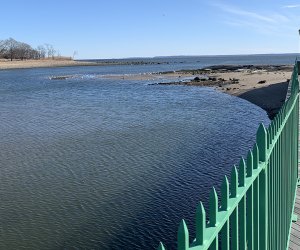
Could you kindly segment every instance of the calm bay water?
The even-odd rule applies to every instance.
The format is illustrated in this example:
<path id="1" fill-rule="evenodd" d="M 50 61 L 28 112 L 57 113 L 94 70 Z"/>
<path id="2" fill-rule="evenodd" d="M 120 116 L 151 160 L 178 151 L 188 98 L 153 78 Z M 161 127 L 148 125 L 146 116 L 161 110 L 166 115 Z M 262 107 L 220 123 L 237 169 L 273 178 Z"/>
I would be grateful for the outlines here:
<path id="1" fill-rule="evenodd" d="M 173 62 L 165 66 L 155 65 L 93 67 L 81 67 L 0 71 L 0 205 L 0 249 L 155 249 L 161 239 L 171 249 L 176 241 L 176 232 L 180 219 L 185 218 L 191 229 L 194 225 L 195 206 L 201 200 L 206 202 L 210 188 L 214 186 L 219 187 L 223 175 L 229 173 L 233 164 L 237 163 L 241 155 L 245 156 L 255 139 L 255 132 L 260 122 L 269 123 L 265 111 L 241 99 L 217 92 L 210 88 L 178 86 L 154 86 L 145 81 L 124 81 L 92 77 L 96 75 L 141 73 L 168 70 L 163 67 L 180 67 Z M 77 74 L 74 78 L 66 80 L 49 80 L 50 75 Z M 202 67 L 195 60 L 194 67 Z"/>

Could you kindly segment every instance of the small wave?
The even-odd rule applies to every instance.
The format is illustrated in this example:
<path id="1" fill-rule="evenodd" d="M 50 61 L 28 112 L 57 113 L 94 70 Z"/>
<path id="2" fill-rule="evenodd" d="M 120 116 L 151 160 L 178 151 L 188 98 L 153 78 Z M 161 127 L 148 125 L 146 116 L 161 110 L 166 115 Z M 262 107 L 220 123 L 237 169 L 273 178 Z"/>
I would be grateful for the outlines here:
<path id="1" fill-rule="evenodd" d="M 52 80 L 59 80 L 76 79 L 93 79 L 97 78 L 97 75 L 93 74 L 78 74 L 74 75 L 63 75 L 53 76 L 49 76 L 49 79 Z"/>

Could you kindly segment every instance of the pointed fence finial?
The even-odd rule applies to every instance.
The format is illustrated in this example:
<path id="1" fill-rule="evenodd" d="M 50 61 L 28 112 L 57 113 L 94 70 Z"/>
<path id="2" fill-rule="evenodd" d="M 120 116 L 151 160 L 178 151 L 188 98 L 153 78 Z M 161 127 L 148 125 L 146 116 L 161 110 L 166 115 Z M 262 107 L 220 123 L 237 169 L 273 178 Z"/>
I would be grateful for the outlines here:
<path id="1" fill-rule="evenodd" d="M 210 220 L 209 226 L 211 227 L 215 227 L 217 222 L 218 204 L 218 199 L 216 191 L 214 187 L 213 188 L 210 194 L 209 205 L 210 203 L 209 210 L 209 222 Z"/>
<path id="2" fill-rule="evenodd" d="M 178 250 L 188 250 L 189 248 L 189 234 L 187 226 L 184 220 L 182 220 L 179 227 L 177 237 Z"/>
<path id="3" fill-rule="evenodd" d="M 225 174 L 221 187 L 221 207 L 222 211 L 227 211 L 229 207 L 228 208 L 229 204 L 229 182 L 227 177 Z"/>
<path id="4" fill-rule="evenodd" d="M 239 184 L 242 188 L 243 187 L 245 186 L 246 170 L 246 164 L 244 159 L 242 157 L 239 164 Z"/>
<path id="5" fill-rule="evenodd" d="M 165 250 L 165 248 L 162 242 L 160 242 L 158 248 L 158 250 Z"/>
<path id="6" fill-rule="evenodd" d="M 261 123 L 258 129 L 257 133 L 256 138 L 259 154 L 259 161 L 265 162 L 267 159 L 267 133 L 265 128 L 263 124 Z"/>
<path id="7" fill-rule="evenodd" d="M 206 213 L 203 205 L 201 201 L 197 207 L 196 212 L 196 244 L 198 245 L 202 245 L 204 241 L 204 234 L 206 226 Z"/>
<path id="8" fill-rule="evenodd" d="M 237 196 L 238 182 L 238 172 L 236 166 L 234 166 L 231 173 L 231 182 L 230 184 L 231 198 L 235 198 Z"/>
<path id="9" fill-rule="evenodd" d="M 249 150 L 247 156 L 247 177 L 251 177 L 253 174 L 253 155 L 251 150 Z"/>

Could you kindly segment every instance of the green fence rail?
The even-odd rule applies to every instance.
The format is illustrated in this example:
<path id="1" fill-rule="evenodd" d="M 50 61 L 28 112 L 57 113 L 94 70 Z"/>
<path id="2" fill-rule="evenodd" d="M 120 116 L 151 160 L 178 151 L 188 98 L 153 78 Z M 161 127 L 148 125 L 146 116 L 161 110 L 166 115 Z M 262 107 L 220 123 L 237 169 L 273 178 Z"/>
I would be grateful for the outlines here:
<path id="1" fill-rule="evenodd" d="M 212 188 L 209 199 L 208 217 L 201 201 L 196 210 L 196 238 L 190 243 L 188 227 L 183 219 L 178 230 L 177 240 L 178 250 L 231 249 L 288 249 L 290 232 L 298 178 L 298 146 L 299 98 L 298 65 L 296 61 L 291 80 L 290 95 L 267 129 L 262 123 L 257 130 L 256 142 L 245 159 L 241 159 L 238 166 L 233 166 L 229 182 L 225 175 L 221 187 L 220 205 L 216 190 Z M 164 244 L 160 243 L 158 249 L 165 250 Z"/>

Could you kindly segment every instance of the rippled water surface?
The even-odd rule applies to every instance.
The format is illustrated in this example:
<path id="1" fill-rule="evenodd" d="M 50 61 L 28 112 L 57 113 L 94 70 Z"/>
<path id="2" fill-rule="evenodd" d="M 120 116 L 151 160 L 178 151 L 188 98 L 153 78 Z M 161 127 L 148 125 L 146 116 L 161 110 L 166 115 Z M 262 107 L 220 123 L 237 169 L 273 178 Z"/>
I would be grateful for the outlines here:
<path id="1" fill-rule="evenodd" d="M 0 223 L 0 249 L 99 249 L 155 249 L 161 239 L 170 248 L 175 246 L 177 225 L 182 218 L 186 218 L 189 226 L 193 228 L 195 207 L 200 200 L 207 202 L 208 191 L 213 185 L 219 187 L 223 175 L 230 172 L 230 168 L 253 144 L 257 127 L 260 122 L 268 123 L 267 115 L 263 110 L 241 99 L 217 92 L 210 88 L 178 86 L 157 86 L 139 81 L 125 81 L 87 77 L 81 77 L 64 80 L 50 81 L 48 76 L 70 74 L 121 74 L 131 71 L 138 71 L 127 66 L 112 67 L 89 67 L 0 71 Z"/>

